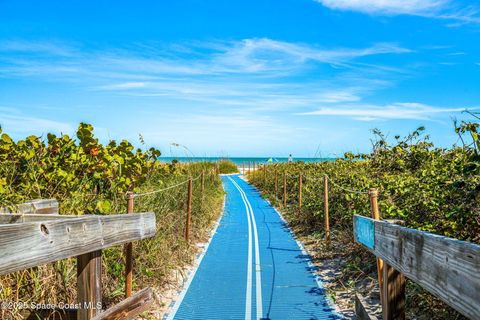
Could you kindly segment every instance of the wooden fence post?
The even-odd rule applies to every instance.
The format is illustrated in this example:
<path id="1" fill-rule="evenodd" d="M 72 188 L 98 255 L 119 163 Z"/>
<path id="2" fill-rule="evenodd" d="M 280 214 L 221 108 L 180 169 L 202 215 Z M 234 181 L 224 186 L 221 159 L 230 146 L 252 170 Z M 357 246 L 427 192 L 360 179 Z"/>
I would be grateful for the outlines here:
<path id="1" fill-rule="evenodd" d="M 102 261 L 101 256 L 103 251 L 100 250 L 77 256 L 77 302 L 79 303 L 79 307 L 77 310 L 77 320 L 87 320 L 91 319 L 102 311 Z M 93 194 L 98 194 L 98 186 L 94 185 Z"/>
<path id="2" fill-rule="evenodd" d="M 248 173 L 250 173 L 251 169 L 251 163 L 252 162 L 248 161 Z"/>
<path id="3" fill-rule="evenodd" d="M 300 210 L 302 206 L 302 174 L 300 171 L 299 176 L 299 182 L 298 199 L 298 204 Z"/>
<path id="4" fill-rule="evenodd" d="M 284 171 L 283 188 L 283 201 L 284 207 L 286 207 L 287 201 L 287 186 L 286 175 L 286 171 Z"/>
<path id="5" fill-rule="evenodd" d="M 405 320 L 405 295 L 406 283 L 405 276 L 401 273 L 392 267 L 388 263 L 384 263 L 383 270 L 383 286 L 382 311 L 384 320 Z"/>
<path id="6" fill-rule="evenodd" d="M 77 320 L 83 320 L 92 319 L 93 317 L 102 312 L 102 283 L 101 279 L 102 273 L 102 250 L 98 250 L 77 256 L 77 302 L 80 306 L 77 310 Z M 93 192 L 94 194 L 98 194 L 98 186 L 95 185 Z"/>
<path id="7" fill-rule="evenodd" d="M 328 180 L 328 176 L 324 174 L 324 204 L 325 224 L 325 237 L 327 244 L 327 246 L 330 242 L 330 233 L 329 214 L 329 199 Z"/>
<path id="8" fill-rule="evenodd" d="M 100 250 L 84 254 L 77 257 L 77 302 L 79 303 L 79 307 L 77 311 L 77 320 L 87 320 L 91 319 L 102 311 L 102 285 L 101 281 L 102 271 L 102 267 L 101 250 Z"/>
<path id="9" fill-rule="evenodd" d="M 372 219 L 379 220 L 380 220 L 380 215 L 378 205 L 378 190 L 372 187 L 369 191 L 370 204 L 371 208 L 371 215 Z M 377 268 L 378 278 L 380 293 L 382 307 L 384 306 L 383 297 L 383 267 L 384 263 L 382 259 L 378 258 L 377 259 Z"/>
<path id="10" fill-rule="evenodd" d="M 243 161 L 242 164 L 242 174 L 245 174 L 245 161 Z"/>
<path id="11" fill-rule="evenodd" d="M 192 177 L 189 177 L 188 184 L 187 203 L 187 214 L 186 218 L 185 237 L 185 241 L 189 241 L 190 228 L 191 216 L 192 202 L 193 182 Z"/>

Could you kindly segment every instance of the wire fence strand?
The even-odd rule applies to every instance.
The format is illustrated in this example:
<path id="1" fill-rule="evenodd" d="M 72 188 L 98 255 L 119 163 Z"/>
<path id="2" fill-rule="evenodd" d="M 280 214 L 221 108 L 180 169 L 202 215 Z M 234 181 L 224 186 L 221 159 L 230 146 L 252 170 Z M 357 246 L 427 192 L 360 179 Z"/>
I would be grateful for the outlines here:
<path id="1" fill-rule="evenodd" d="M 341 189 L 350 193 L 361 194 L 369 194 L 369 191 L 354 190 L 347 188 L 346 188 L 334 182 L 331 178 L 327 176 L 329 182 L 333 185 L 340 189 Z"/>
<path id="2" fill-rule="evenodd" d="M 166 191 L 177 187 L 187 183 L 190 179 L 190 178 L 176 184 L 163 188 L 145 192 L 141 193 L 137 193 L 133 194 L 134 199 L 135 198 L 143 196 L 150 195 Z M 201 174 L 191 180 L 193 181 L 191 182 L 198 180 L 201 176 L 203 174 Z"/>
<path id="3" fill-rule="evenodd" d="M 327 175 L 323 175 L 326 176 L 331 184 L 342 190 L 350 193 L 359 194 L 369 194 L 369 191 L 355 190 L 341 186 L 342 185 L 338 184 Z M 316 181 L 323 181 L 325 177 L 317 177 L 305 176 L 301 176 L 303 177 L 307 180 Z M 286 175 L 286 178 L 294 178 L 298 179 L 299 175 Z"/>
<path id="4" fill-rule="evenodd" d="M 350 193 L 363 194 L 369 194 L 369 192 L 367 191 L 355 190 L 344 187 L 337 183 L 332 180 L 329 176 L 325 174 L 325 175 L 330 183 L 340 189 Z M 324 177 L 308 177 L 307 180 L 319 181 L 323 181 L 324 179 Z"/>

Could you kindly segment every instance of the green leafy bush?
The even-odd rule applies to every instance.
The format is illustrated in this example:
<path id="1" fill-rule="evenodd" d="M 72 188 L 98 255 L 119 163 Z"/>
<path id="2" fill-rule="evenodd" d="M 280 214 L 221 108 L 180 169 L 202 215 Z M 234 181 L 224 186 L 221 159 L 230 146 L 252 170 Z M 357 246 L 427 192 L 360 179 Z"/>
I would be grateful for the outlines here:
<path id="1" fill-rule="evenodd" d="M 53 197 L 61 200 L 61 211 L 73 214 L 96 213 L 107 213 L 112 207 L 111 199 L 125 193 L 127 190 L 135 191 L 157 165 L 157 158 L 161 152 L 153 148 L 146 151 L 136 149 L 130 142 L 123 140 L 119 143 L 112 140 L 106 145 L 100 144 L 93 134 L 93 128 L 90 124 L 81 123 L 77 131 L 77 139 L 65 135 L 58 137 L 52 134 L 48 134 L 46 139 L 35 136 L 30 136 L 15 143 L 8 134 L 0 132 L 0 196 L 0 206 L 11 206 L 29 199 Z M 78 198 L 84 198 L 85 202 L 79 205 Z"/>

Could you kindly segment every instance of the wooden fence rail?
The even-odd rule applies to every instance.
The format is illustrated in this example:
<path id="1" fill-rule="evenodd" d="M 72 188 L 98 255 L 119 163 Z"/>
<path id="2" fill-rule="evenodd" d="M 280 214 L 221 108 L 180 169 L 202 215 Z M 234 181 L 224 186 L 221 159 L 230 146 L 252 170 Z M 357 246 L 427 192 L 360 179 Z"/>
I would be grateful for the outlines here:
<path id="1" fill-rule="evenodd" d="M 14 211 L 15 213 L 26 214 L 59 214 L 59 205 L 57 199 L 37 199 L 35 200 L 31 200 L 21 204 L 17 205 Z M 10 213 L 10 211 L 6 208 L 0 208 L 0 213 Z"/>
<path id="2" fill-rule="evenodd" d="M 122 214 L 101 216 L 97 215 L 69 216 L 60 215 L 55 219 L 42 220 L 40 215 L 36 216 L 37 221 L 21 222 L 0 225 L 0 275 L 6 274 L 28 268 L 87 253 L 132 241 L 139 240 L 154 236 L 155 232 L 155 215 L 151 213 L 138 213 L 128 215 Z M 1 214 L 0 219 L 4 221 L 10 218 Z"/>
<path id="3" fill-rule="evenodd" d="M 389 222 L 376 220 L 356 215 L 354 219 L 354 230 L 355 240 L 363 245 L 377 257 L 382 259 L 385 263 L 383 271 L 383 304 L 384 319 L 400 319 L 404 310 L 404 282 L 403 275 L 417 283 L 465 316 L 474 319 L 480 319 L 480 245 L 475 244 L 400 226 Z"/>
<path id="4" fill-rule="evenodd" d="M 153 237 L 156 232 L 156 221 L 154 213 L 130 213 L 132 214 L 92 215 L 75 216 L 44 214 L 0 214 L 0 276 L 10 273 L 72 257 L 77 257 L 77 279 L 78 301 L 77 319 L 115 319 L 108 314 L 124 314 L 121 319 L 130 319 L 144 310 L 153 301 L 143 292 L 140 298 L 149 304 L 131 305 L 138 302 L 137 295 L 132 296 L 132 303 L 125 301 L 115 306 L 113 310 L 102 311 L 101 280 L 101 250 L 113 246 Z"/>

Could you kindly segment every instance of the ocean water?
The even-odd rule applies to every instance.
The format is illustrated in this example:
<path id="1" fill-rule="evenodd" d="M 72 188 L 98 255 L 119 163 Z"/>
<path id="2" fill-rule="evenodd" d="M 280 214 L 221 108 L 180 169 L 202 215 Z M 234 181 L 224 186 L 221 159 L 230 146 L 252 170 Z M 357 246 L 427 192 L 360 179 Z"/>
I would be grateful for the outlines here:
<path id="1" fill-rule="evenodd" d="M 258 164 L 264 163 L 268 161 L 271 157 L 164 157 L 162 156 L 158 158 L 162 162 L 170 162 L 174 160 L 181 162 L 201 162 L 203 161 L 214 162 L 225 159 L 229 160 L 233 162 L 239 166 L 244 164 L 247 165 L 254 162 Z M 317 162 L 334 161 L 336 158 L 295 158 L 294 156 L 293 161 L 295 162 L 299 161 L 306 162 Z M 288 162 L 288 157 L 277 157 L 279 158 L 272 157 L 273 162 Z"/>

